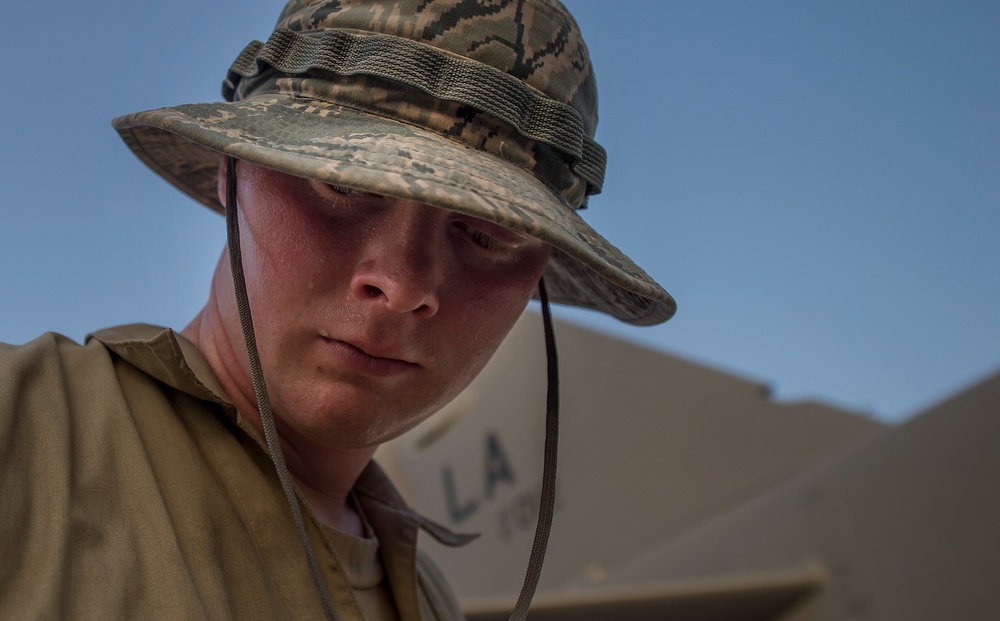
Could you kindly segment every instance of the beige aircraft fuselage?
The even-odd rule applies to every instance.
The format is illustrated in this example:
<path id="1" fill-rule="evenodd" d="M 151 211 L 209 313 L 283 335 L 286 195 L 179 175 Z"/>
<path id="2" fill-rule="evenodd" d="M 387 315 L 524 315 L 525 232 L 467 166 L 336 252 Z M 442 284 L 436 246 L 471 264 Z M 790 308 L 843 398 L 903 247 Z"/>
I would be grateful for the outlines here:
<path id="1" fill-rule="evenodd" d="M 855 619 L 950 620 L 1000 620 L 1000 426 L 1000 374 L 897 427 L 817 403 L 777 403 L 760 384 L 557 321 L 562 400 L 557 509 L 542 579 L 530 618 L 541 620 L 637 619 L 814 621 Z M 521 585 L 537 515 L 544 429 L 545 363 L 540 318 L 528 312 L 481 376 L 453 403 L 415 430 L 380 450 L 378 458 L 417 509 L 458 531 L 481 533 L 478 540 L 458 551 L 427 546 L 455 587 L 471 619 L 506 619 Z"/>

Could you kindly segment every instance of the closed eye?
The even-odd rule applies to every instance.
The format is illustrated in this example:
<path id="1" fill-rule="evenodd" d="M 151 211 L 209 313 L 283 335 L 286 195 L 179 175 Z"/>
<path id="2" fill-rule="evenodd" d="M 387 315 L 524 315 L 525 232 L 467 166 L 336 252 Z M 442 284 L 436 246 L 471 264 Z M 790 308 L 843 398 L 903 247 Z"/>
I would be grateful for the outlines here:
<path id="1" fill-rule="evenodd" d="M 334 193 L 342 195 L 363 196 L 378 196 L 376 195 L 353 188 L 330 183 L 326 184 Z"/>
<path id="2" fill-rule="evenodd" d="M 464 233 L 477 245 L 482 248 L 488 250 L 497 250 L 501 249 L 501 244 L 493 237 L 479 229 L 470 226 L 467 222 L 457 220 L 454 224 Z"/>
<path id="3" fill-rule="evenodd" d="M 477 244 L 486 249 L 493 250 L 497 249 L 499 245 L 497 241 L 492 237 L 481 231 L 472 229 L 468 232 L 472 238 Z"/>

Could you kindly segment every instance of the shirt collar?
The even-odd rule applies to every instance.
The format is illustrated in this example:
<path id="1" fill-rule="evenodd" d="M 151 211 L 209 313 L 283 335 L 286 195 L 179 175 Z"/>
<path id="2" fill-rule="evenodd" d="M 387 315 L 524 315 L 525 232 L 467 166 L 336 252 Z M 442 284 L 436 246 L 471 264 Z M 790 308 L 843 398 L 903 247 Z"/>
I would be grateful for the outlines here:
<path id="1" fill-rule="evenodd" d="M 85 340 L 95 339 L 124 360 L 158 380 L 178 390 L 200 399 L 215 402 L 233 408 L 205 358 L 192 342 L 170 329 L 146 324 L 130 324 L 102 330 L 89 334 Z"/>

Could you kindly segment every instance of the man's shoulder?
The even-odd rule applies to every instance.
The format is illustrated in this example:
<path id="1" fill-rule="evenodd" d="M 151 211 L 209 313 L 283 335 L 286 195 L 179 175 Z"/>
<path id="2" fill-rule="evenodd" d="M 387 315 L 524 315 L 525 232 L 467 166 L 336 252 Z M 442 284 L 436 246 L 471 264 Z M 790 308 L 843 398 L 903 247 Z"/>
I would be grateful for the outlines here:
<path id="1" fill-rule="evenodd" d="M 86 403 L 90 395 L 99 395 L 107 391 L 109 379 L 113 377 L 111 357 L 106 347 L 98 342 L 81 344 L 61 334 L 49 332 L 21 345 L 0 344 L 0 417 L 18 416 L 22 419 L 33 412 L 44 412 L 50 417 L 56 417 L 58 412 L 72 409 L 74 405 Z"/>
<path id="2" fill-rule="evenodd" d="M 144 324 L 134 324 L 101 330 L 87 336 L 83 344 L 56 332 L 47 332 L 28 342 L 18 345 L 0 343 L 0 386 L 6 390 L 27 388 L 34 383 L 49 381 L 91 371 L 97 367 L 111 364 L 111 351 L 113 344 L 132 342 L 143 339 L 149 339 L 165 329 Z"/>
<path id="3" fill-rule="evenodd" d="M 79 381 L 92 382 L 103 376 L 102 369 L 112 370 L 116 364 L 124 363 L 140 372 L 128 376 L 134 380 L 150 378 L 201 399 L 220 403 L 226 400 L 208 364 L 194 345 L 172 329 L 154 325 L 137 323 L 102 329 L 88 334 L 82 345 L 58 333 L 47 333 L 23 345 L 0 345 L 0 390 L 8 391 L 29 389 L 41 383 L 52 382 L 73 383 Z"/>
<path id="4" fill-rule="evenodd" d="M 53 381 L 82 365 L 92 364 L 108 357 L 102 345 L 92 346 L 83 345 L 61 334 L 54 332 L 47 332 L 28 342 L 18 345 L 0 343 L 0 387 L 5 393 L 14 389 L 23 390 L 38 382 Z"/>
<path id="5" fill-rule="evenodd" d="M 57 332 L 47 332 L 23 344 L 13 344 L 0 342 L 0 361 L 5 362 L 23 357 L 57 354 L 60 349 L 65 348 L 82 347 L 79 343 Z"/>
<path id="6" fill-rule="evenodd" d="M 96 352 L 107 349 L 109 344 L 148 341 L 165 332 L 169 332 L 169 329 L 149 324 L 128 324 L 102 329 L 89 333 L 82 344 L 63 334 L 52 331 L 44 333 L 33 339 L 22 344 L 12 344 L 0 342 L 0 362 L 7 363 L 38 358 L 73 355 L 95 355 Z"/>

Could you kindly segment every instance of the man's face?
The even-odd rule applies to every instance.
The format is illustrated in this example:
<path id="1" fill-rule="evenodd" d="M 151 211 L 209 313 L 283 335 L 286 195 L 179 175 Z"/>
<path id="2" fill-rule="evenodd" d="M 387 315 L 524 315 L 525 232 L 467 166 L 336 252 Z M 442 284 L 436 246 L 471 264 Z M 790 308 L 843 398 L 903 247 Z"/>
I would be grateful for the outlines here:
<path id="1" fill-rule="evenodd" d="M 355 448 L 374 445 L 399 435 L 447 403 L 475 377 L 495 351 L 524 308 L 541 275 L 549 255 L 549 247 L 535 239 L 474 218 L 412 202 L 349 191 L 239 161 L 237 177 L 243 261 L 258 347 L 272 404 L 281 426 L 318 445 Z M 250 375 L 234 300 L 229 289 L 220 303 L 227 338 L 241 359 L 244 374 Z"/>

